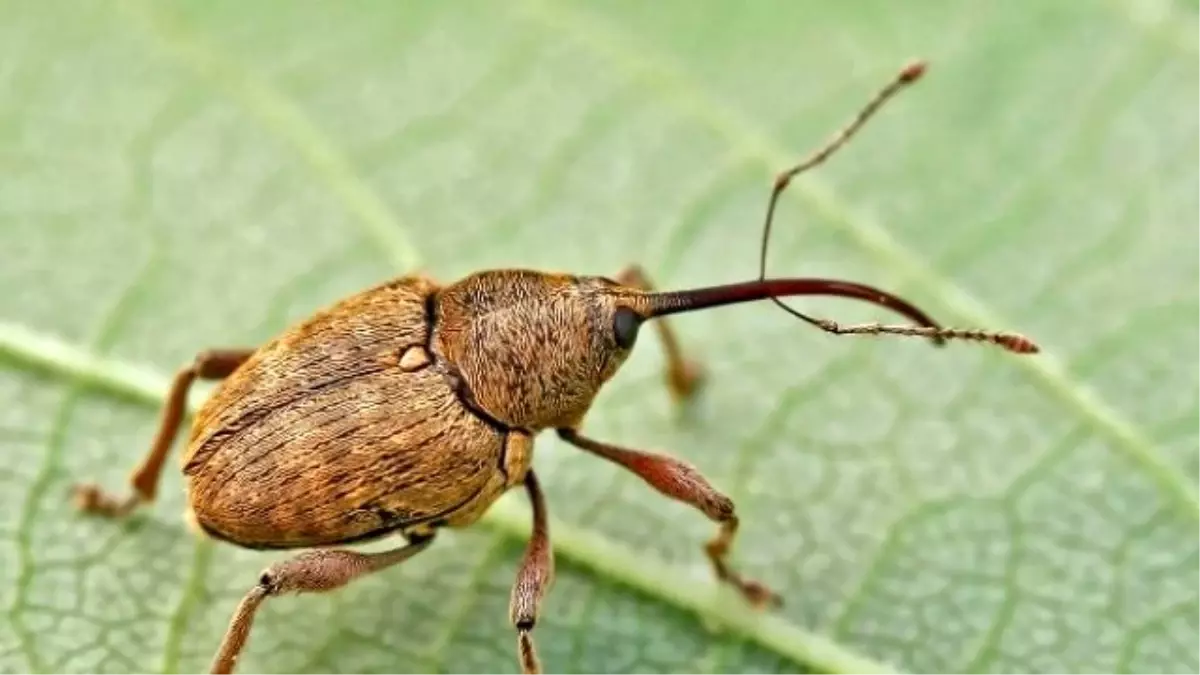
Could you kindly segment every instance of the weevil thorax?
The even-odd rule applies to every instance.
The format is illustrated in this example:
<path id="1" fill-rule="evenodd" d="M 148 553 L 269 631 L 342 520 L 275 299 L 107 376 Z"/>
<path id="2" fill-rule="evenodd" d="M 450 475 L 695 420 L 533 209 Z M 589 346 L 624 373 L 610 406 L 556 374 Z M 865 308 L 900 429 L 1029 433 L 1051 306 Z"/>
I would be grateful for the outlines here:
<path id="1" fill-rule="evenodd" d="M 613 375 L 628 356 L 642 316 L 649 316 L 644 293 L 601 277 L 584 277 L 524 270 L 499 270 L 477 273 L 442 289 L 434 298 L 432 349 L 462 377 L 474 405 L 505 425 L 535 430 L 574 425 L 580 421 L 601 387 Z"/>

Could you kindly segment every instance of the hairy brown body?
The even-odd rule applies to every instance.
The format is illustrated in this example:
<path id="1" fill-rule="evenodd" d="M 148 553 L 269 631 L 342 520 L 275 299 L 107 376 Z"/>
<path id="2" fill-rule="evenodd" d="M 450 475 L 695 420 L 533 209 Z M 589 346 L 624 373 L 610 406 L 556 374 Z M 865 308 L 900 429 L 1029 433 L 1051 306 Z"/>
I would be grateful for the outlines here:
<path id="1" fill-rule="evenodd" d="M 250 548 L 288 548 L 323 546 L 363 540 L 398 531 L 427 533 L 441 525 L 469 526 L 504 490 L 520 484 L 529 465 L 529 437 L 494 426 L 465 407 L 441 356 L 429 350 L 434 325 L 428 318 L 438 287 L 426 277 L 406 277 L 353 295 L 293 327 L 260 349 L 219 385 L 197 414 L 184 462 L 190 505 L 198 523 L 213 536 Z"/>
<path id="2" fill-rule="evenodd" d="M 196 379 L 222 381 L 194 420 L 183 462 L 191 511 L 200 527 L 215 537 L 249 548 L 312 548 L 270 566 L 240 602 L 212 664 L 213 672 L 231 672 L 244 647 L 259 604 L 279 594 L 329 591 L 408 559 L 430 546 L 439 528 L 470 526 L 505 491 L 522 484 L 532 506 L 531 534 L 513 589 L 509 607 L 523 672 L 540 672 L 532 634 L 553 573 L 547 506 L 532 464 L 533 437 L 549 428 L 574 447 L 622 467 L 662 494 L 696 508 L 719 526 L 704 550 L 717 577 L 759 608 L 781 601 L 769 588 L 734 571 L 727 558 L 740 523 L 733 503 L 686 461 L 596 440 L 579 430 L 596 395 L 630 355 L 642 324 L 653 319 L 666 356 L 666 382 L 675 399 L 685 401 L 698 389 L 702 371 L 684 356 L 666 315 L 768 298 L 802 320 L 834 335 L 908 335 L 940 343 L 953 339 L 992 343 L 1019 354 L 1036 353 L 1037 345 L 1017 334 L 944 328 L 903 299 L 863 283 L 817 278 L 766 279 L 766 247 L 776 202 L 792 177 L 828 159 L 889 97 L 925 72 L 920 62 L 903 69 L 830 144 L 776 177 L 764 224 L 759 280 L 683 291 L 657 292 L 638 266 L 628 267 L 613 279 L 516 269 L 480 271 L 443 287 L 425 276 L 407 276 L 354 294 L 300 322 L 259 348 L 206 350 L 176 374 L 153 445 L 131 479 L 133 493 L 121 500 L 88 483 L 76 487 L 83 511 L 119 518 L 154 499 L 166 456 L 180 426 L 189 388 Z M 844 324 L 805 315 L 781 303 L 782 296 L 831 295 L 872 303 L 902 314 L 912 325 Z M 402 533 L 408 545 L 374 553 L 327 548 L 389 534 Z"/>

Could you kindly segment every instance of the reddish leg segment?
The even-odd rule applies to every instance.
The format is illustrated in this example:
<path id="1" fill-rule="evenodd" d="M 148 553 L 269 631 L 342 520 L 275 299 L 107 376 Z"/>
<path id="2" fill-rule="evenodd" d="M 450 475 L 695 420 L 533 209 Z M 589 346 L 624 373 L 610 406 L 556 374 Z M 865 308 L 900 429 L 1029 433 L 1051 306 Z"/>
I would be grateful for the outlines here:
<path id="1" fill-rule="evenodd" d="M 511 595 L 510 606 L 510 618 L 518 633 L 518 654 L 522 672 L 528 674 L 542 672 L 531 633 L 537 621 L 540 604 L 554 578 L 554 561 L 550 545 L 547 512 L 544 498 L 534 472 L 530 470 L 525 477 L 524 484 L 532 506 L 533 518 L 532 533 Z"/>
<path id="2" fill-rule="evenodd" d="M 76 485 L 73 490 L 77 506 L 85 512 L 114 518 L 128 515 L 140 504 L 154 501 L 165 460 L 182 421 L 190 388 L 196 379 L 219 380 L 229 376 L 253 354 L 253 349 L 224 349 L 206 351 L 199 354 L 192 364 L 177 373 L 170 388 L 157 433 L 149 451 L 131 477 L 132 493 L 122 499 L 104 491 L 97 485 L 88 483 Z"/>
<path id="3" fill-rule="evenodd" d="M 735 587 L 750 603 L 759 608 L 781 605 L 781 598 L 759 582 L 746 579 L 730 567 L 727 562 L 728 554 L 739 525 L 732 500 L 715 489 L 695 468 L 684 462 L 667 456 L 644 452 L 599 442 L 583 436 L 573 429 L 558 429 L 560 437 L 577 447 L 616 463 L 636 474 L 662 494 L 697 508 L 712 520 L 719 524 L 719 532 L 706 546 L 706 551 L 718 579 Z"/>
<path id="4" fill-rule="evenodd" d="M 248 639 L 257 610 L 267 598 L 290 593 L 305 593 L 326 592 L 338 589 L 363 576 L 388 568 L 406 560 L 428 547 L 433 540 L 432 534 L 419 537 L 411 535 L 408 545 L 372 554 L 366 554 L 340 549 L 332 549 L 308 551 L 273 565 L 262 573 L 257 584 L 246 594 L 236 609 L 211 666 L 211 673 L 231 673 Z"/>
<path id="5" fill-rule="evenodd" d="M 666 382 L 673 398 L 678 402 L 684 402 L 694 396 L 703 383 L 704 375 L 702 367 L 696 362 L 686 358 L 671 325 L 667 319 L 663 318 L 653 322 L 659 335 L 667 361 Z M 619 273 L 616 280 L 623 285 L 654 293 L 655 288 L 640 265 L 630 265 Z"/>

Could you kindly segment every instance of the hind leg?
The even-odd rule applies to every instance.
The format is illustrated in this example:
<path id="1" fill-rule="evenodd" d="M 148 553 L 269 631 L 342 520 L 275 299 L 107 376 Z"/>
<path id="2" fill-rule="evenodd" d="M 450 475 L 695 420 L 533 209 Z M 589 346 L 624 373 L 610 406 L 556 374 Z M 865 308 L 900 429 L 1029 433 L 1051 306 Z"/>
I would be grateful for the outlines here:
<path id="1" fill-rule="evenodd" d="M 201 352 L 190 366 L 179 370 L 174 379 L 161 418 L 158 431 L 150 449 L 130 478 L 132 490 L 129 495 L 118 497 L 104 491 L 98 485 L 87 483 L 75 485 L 73 491 L 78 508 L 87 513 L 113 518 L 123 517 L 134 511 L 139 504 L 152 502 L 156 495 L 158 484 L 167 455 L 180 426 L 186 406 L 188 392 L 195 380 L 219 380 L 229 376 L 253 354 L 253 349 L 220 349 Z"/>
<path id="2" fill-rule="evenodd" d="M 433 535 L 417 536 L 413 535 L 406 546 L 369 554 L 340 549 L 328 549 L 309 551 L 275 564 L 262 573 L 257 584 L 248 591 L 234 613 L 211 666 L 211 673 L 231 673 L 248 639 L 257 610 L 267 598 L 290 593 L 309 593 L 334 591 L 361 577 L 388 568 L 406 560 L 428 547 L 433 541 Z"/>

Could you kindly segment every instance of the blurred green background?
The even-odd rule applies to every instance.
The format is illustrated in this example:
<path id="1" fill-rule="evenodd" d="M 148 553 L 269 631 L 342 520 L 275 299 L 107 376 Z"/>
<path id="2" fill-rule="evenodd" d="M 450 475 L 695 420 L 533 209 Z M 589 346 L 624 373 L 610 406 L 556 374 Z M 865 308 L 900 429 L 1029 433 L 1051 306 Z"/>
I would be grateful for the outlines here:
<path id="1" fill-rule="evenodd" d="M 734 553 L 740 568 L 783 592 L 786 608 L 758 621 L 714 587 L 700 546 L 715 530 L 698 512 L 660 498 L 634 477 L 545 436 L 535 456 L 553 515 L 559 574 L 535 634 L 549 672 L 849 672 L 870 667 L 918 672 L 1193 672 L 1197 670 L 1197 47 L 1195 3 L 1141 1 L 575 2 L 36 2 L 0 4 L 0 593 L 0 671 L 124 672 L 205 669 L 238 598 L 273 555 L 202 543 L 187 530 L 174 458 L 159 501 L 125 526 L 76 517 L 66 495 L 80 478 L 119 488 L 151 439 L 166 378 L 203 347 L 256 344 L 328 301 L 414 267 L 448 281 L 477 268 L 518 265 L 603 275 L 640 261 L 660 286 L 680 288 L 754 276 L 761 216 L 772 174 L 825 138 L 912 56 L 930 59 L 931 71 L 830 165 L 798 184 L 779 212 L 770 267 L 774 274 L 848 277 L 903 293 L 948 324 L 1025 331 L 1047 352 L 1023 359 L 984 347 L 823 336 L 764 303 L 681 317 L 676 326 L 712 376 L 694 420 L 681 424 L 660 384 L 661 354 L 648 339 L 599 401 L 585 428 L 596 438 L 685 456 L 735 499 L 744 524 Z M 242 671 L 513 672 L 517 661 L 506 609 L 529 518 L 523 494 L 512 493 L 479 528 L 443 537 L 427 554 L 331 596 L 273 600 L 260 615 Z M 803 308 L 844 321 L 886 317 L 860 303 L 802 302 Z"/>

